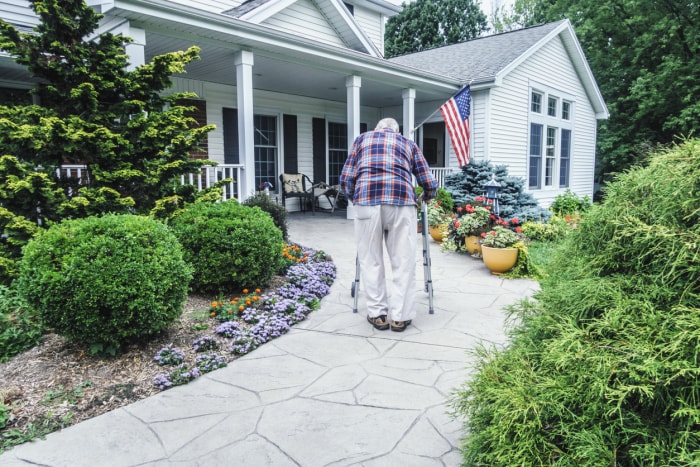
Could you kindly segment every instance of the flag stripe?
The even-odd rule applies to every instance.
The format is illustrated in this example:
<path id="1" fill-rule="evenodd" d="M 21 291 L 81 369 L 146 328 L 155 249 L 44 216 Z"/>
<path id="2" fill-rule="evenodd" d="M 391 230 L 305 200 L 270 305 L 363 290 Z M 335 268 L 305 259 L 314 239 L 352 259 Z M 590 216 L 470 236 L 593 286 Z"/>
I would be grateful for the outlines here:
<path id="1" fill-rule="evenodd" d="M 471 100 L 470 87 L 468 86 L 447 101 L 440 109 L 448 131 L 458 162 L 462 166 L 468 164 L 470 156 L 469 146 L 470 140 L 470 133 L 469 129 L 471 105 Z"/>

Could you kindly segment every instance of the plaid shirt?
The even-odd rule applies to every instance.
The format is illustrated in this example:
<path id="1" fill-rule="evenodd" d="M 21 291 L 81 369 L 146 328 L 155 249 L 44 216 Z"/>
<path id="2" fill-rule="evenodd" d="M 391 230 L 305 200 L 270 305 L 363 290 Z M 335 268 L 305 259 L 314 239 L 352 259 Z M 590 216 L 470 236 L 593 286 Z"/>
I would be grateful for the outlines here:
<path id="1" fill-rule="evenodd" d="M 356 138 L 351 151 L 340 175 L 340 187 L 346 195 L 354 204 L 367 206 L 384 204 L 391 205 L 417 205 L 412 175 L 415 175 L 417 182 L 424 190 L 426 199 L 436 198 L 438 183 L 429 171 L 429 167 L 419 147 L 412 141 L 389 129 L 365 132 Z"/>

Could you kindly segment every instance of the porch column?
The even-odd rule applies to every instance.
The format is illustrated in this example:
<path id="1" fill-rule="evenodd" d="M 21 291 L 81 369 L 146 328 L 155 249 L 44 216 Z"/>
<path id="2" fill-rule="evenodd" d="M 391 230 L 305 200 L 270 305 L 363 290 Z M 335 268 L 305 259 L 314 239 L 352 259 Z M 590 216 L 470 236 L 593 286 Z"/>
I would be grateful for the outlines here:
<path id="1" fill-rule="evenodd" d="M 241 202 L 255 192 L 254 136 L 254 118 L 252 69 L 255 55 L 249 51 L 240 51 L 235 55 L 237 99 L 238 113 L 238 131 L 240 160 L 244 165 L 242 173 L 242 179 L 237 182 L 242 184 L 239 192 L 242 198 Z"/>
<path id="2" fill-rule="evenodd" d="M 132 27 L 129 22 L 125 22 L 118 27 L 110 31 L 114 34 L 121 34 L 131 38 L 133 42 L 125 46 L 125 51 L 128 57 L 127 71 L 133 71 L 138 67 L 145 64 L 146 31 L 143 29 Z"/>
<path id="3" fill-rule="evenodd" d="M 360 97 L 361 77 L 355 75 L 346 77 L 347 101 L 347 114 L 348 152 L 350 151 L 355 139 L 360 133 Z"/>
<path id="4" fill-rule="evenodd" d="M 415 140 L 414 130 L 415 120 L 415 89 L 411 88 L 407 88 L 402 91 L 403 105 L 403 134 L 407 139 Z"/>

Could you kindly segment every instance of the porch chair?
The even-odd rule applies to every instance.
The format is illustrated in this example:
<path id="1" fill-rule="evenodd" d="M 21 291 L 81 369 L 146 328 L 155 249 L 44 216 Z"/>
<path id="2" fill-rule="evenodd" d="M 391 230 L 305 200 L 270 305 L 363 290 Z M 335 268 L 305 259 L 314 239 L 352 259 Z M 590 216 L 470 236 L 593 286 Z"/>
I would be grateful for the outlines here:
<path id="1" fill-rule="evenodd" d="M 286 209 L 286 200 L 289 198 L 299 198 L 301 212 L 306 212 L 307 204 L 311 205 L 312 214 L 315 214 L 317 202 L 321 196 L 325 196 L 333 209 L 334 204 L 330 197 L 334 195 L 334 190 L 326 184 L 322 182 L 318 183 L 313 183 L 309 177 L 302 173 L 282 173 L 279 177 L 281 183 L 282 203 Z"/>

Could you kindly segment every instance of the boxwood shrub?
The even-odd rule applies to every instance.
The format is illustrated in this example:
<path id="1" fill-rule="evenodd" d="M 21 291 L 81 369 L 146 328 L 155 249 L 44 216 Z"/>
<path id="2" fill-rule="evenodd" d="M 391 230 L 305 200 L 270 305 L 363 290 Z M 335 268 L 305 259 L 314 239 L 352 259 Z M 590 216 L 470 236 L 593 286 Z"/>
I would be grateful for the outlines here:
<path id="1" fill-rule="evenodd" d="M 235 200 L 225 202 L 209 203 L 196 203 L 189 206 L 170 221 L 172 229 L 184 248 L 185 259 L 195 268 L 191 287 L 194 291 L 202 293 L 236 293 L 247 287 L 263 287 L 267 285 L 282 261 L 282 233 L 275 225 L 271 217 L 259 208 L 242 205 Z"/>
<path id="2" fill-rule="evenodd" d="M 18 291 L 39 313 L 45 325 L 69 339 L 90 345 L 91 351 L 113 353 L 124 344 L 160 332 L 181 314 L 187 295 L 191 271 L 183 258 L 182 250 L 176 238 L 164 224 L 147 218 L 133 215 L 106 215 L 106 216 L 64 221 L 51 227 L 33 239 L 25 246 L 18 279 Z"/>

